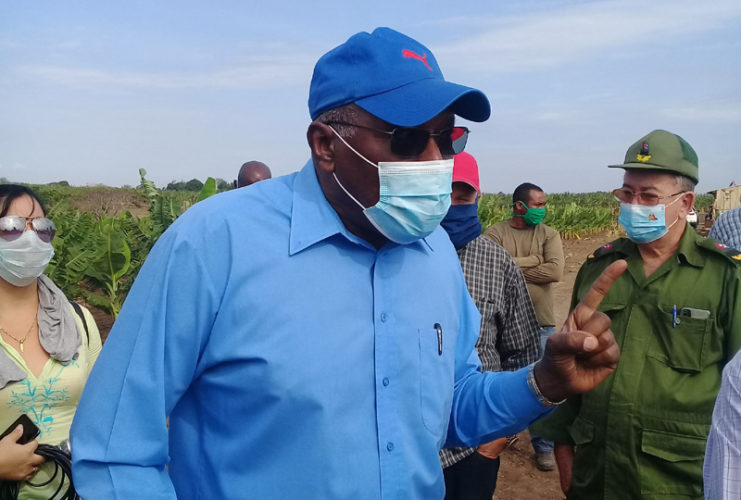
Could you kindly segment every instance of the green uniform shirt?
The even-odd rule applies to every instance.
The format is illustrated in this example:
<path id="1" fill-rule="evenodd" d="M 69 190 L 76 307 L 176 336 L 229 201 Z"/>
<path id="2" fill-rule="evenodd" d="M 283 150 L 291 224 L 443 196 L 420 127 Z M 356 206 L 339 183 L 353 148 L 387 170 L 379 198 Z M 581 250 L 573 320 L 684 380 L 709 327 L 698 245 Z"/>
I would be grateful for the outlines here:
<path id="1" fill-rule="evenodd" d="M 700 237 L 688 225 L 676 253 L 647 278 L 637 246 L 629 240 L 621 239 L 602 247 L 589 256 L 576 278 L 572 300 L 572 310 L 604 269 L 617 259 L 627 259 L 629 267 L 608 292 L 599 309 L 609 315 L 612 321 L 612 330 L 621 349 L 621 357 L 616 371 L 591 392 L 571 399 L 551 415 L 534 426 L 536 433 L 559 443 L 575 444 L 576 449 L 569 499 L 579 499 L 702 498 L 702 465 L 715 399 L 719 390 L 723 366 L 741 346 L 741 255 L 712 240 Z"/>

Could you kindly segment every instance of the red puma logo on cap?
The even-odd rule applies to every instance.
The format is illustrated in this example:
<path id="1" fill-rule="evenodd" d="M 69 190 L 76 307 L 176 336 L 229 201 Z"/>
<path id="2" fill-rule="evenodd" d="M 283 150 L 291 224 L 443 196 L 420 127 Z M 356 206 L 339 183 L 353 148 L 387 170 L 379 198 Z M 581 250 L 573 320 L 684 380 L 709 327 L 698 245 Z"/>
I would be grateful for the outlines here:
<path id="1" fill-rule="evenodd" d="M 424 64 L 430 71 L 434 71 L 427 62 L 427 56 L 426 52 L 422 57 L 413 51 L 407 49 L 403 49 L 402 52 L 403 57 L 408 58 L 416 59 L 424 63 Z"/>

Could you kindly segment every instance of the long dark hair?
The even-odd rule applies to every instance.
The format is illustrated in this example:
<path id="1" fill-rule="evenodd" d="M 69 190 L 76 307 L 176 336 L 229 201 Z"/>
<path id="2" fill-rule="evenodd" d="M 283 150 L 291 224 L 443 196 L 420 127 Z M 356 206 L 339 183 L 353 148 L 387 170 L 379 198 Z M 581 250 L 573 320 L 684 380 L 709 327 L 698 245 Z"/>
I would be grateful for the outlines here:
<path id="1" fill-rule="evenodd" d="M 15 184 L 0 184 L 0 218 L 6 215 L 12 202 L 25 195 L 29 196 L 38 203 L 45 215 L 47 211 L 45 204 L 35 192 L 26 186 Z"/>

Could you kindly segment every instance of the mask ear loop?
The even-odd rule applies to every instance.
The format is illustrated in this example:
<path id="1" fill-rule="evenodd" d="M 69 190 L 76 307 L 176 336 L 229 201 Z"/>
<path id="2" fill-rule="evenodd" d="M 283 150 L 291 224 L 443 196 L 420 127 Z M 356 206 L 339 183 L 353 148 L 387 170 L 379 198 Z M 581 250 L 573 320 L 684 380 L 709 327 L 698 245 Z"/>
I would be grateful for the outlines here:
<path id="1" fill-rule="evenodd" d="M 332 174 L 335 180 L 338 185 L 350 199 L 354 201 L 361 209 L 366 210 L 366 207 L 365 207 L 347 190 L 339 180 L 334 170 Z"/>
<path id="2" fill-rule="evenodd" d="M 342 143 L 358 156 L 372 166 L 377 169 L 379 169 L 378 165 L 374 163 L 369 160 L 350 145 L 345 140 L 331 125 L 327 124 L 327 125 L 341 141 Z"/>
<path id="3" fill-rule="evenodd" d="M 377 169 L 380 167 L 370 161 L 361 154 L 346 142 L 345 140 L 331 125 L 327 124 L 327 127 L 331 129 L 338 138 L 340 139 L 342 143 L 358 156 L 369 164 Z M 332 174 L 335 180 L 338 185 L 350 199 L 354 201 L 361 209 L 366 210 L 366 209 L 344 186 L 339 180 L 334 171 L 333 170 Z"/>
<path id="4" fill-rule="evenodd" d="M 675 200 L 670 203 L 665 206 L 668 207 L 672 205 L 678 201 L 681 197 L 682 196 L 688 192 L 689 191 L 686 191 L 681 193 L 681 195 L 676 198 L 675 199 Z M 667 230 L 671 229 L 679 220 L 679 216 L 677 216 L 675 220 L 668 227 L 667 225 Z"/>

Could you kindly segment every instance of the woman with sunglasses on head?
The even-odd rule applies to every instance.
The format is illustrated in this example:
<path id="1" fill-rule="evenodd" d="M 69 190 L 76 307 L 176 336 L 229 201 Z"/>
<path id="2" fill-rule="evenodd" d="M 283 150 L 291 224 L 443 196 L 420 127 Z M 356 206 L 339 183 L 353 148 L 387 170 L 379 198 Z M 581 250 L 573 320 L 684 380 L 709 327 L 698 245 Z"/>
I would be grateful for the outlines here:
<path id="1" fill-rule="evenodd" d="M 68 439 L 70 426 L 84 385 L 101 348 L 101 339 L 95 322 L 87 309 L 74 307 L 59 288 L 43 273 L 54 253 L 51 243 L 57 231 L 53 222 L 46 217 L 43 204 L 35 193 L 24 185 L 1 184 L 0 189 L 0 433 L 25 413 L 40 431 L 37 439 L 21 445 L 23 430 L 19 425 L 0 441 L 0 482 L 4 493 L 12 482 L 19 482 L 19 499 L 37 499 L 60 498 L 69 485 L 64 483 L 58 497 L 54 494 L 60 486 L 61 471 L 54 477 L 56 466 L 34 453 L 39 443 L 57 445 Z"/>

